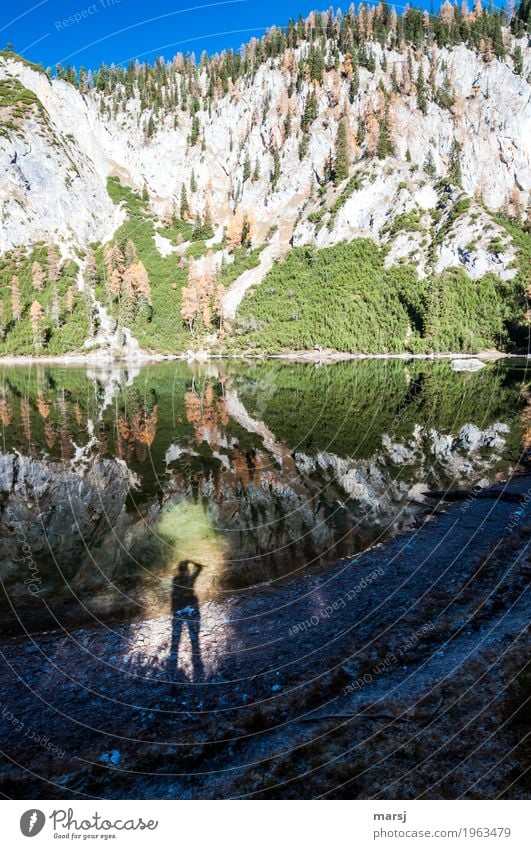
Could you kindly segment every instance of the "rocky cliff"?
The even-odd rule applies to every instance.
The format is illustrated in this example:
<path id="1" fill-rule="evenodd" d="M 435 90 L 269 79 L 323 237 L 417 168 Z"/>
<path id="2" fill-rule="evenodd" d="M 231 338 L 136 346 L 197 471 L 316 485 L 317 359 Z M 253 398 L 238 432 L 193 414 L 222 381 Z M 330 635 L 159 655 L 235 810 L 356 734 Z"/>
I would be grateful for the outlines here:
<path id="1" fill-rule="evenodd" d="M 416 48 L 392 37 L 388 44 L 367 39 L 353 69 L 352 56 L 333 36 L 320 42 L 326 62 L 319 74 L 310 69 L 315 42 L 308 36 L 212 90 L 212 75 L 207 65 L 191 68 L 177 59 L 165 65 L 159 105 L 147 105 L 140 86 L 142 65 L 131 72 L 138 82 L 97 87 L 53 78 L 6 52 L 0 57 L 1 115 L 0 154 L 1 252 L 43 241 L 59 245 L 63 257 L 84 258 L 88 244 L 107 243 L 126 218 L 125 208 L 108 197 L 107 178 L 115 177 L 149 199 L 145 211 L 157 228 L 177 219 L 210 219 L 205 250 L 212 249 L 216 268 L 234 261 L 231 233 L 244 220 L 250 247 L 268 246 L 254 269 L 235 272 L 223 300 L 225 316 L 234 316 L 244 296 L 293 245 L 314 245 L 321 248 L 364 236 L 386 248 L 386 265 L 413 263 L 422 277 L 458 266 L 473 280 L 491 272 L 504 281 L 516 276 L 517 249 L 491 211 L 503 212 L 522 222 L 531 187 L 529 51 L 525 39 L 503 30 L 503 52 L 461 44 L 439 48 L 435 42 Z M 183 231 L 182 245 L 158 239 L 156 250 L 185 264 L 202 253 L 187 250 L 190 232 Z M 172 93 L 189 85 L 188 99 L 173 107 Z M 346 171 L 336 168 L 342 133 Z"/>

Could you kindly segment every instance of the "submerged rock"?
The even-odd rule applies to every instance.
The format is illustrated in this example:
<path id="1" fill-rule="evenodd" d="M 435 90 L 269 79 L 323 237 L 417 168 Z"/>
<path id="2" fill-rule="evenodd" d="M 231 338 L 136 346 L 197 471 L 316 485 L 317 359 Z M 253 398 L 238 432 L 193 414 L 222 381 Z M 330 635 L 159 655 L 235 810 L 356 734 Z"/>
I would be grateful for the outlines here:
<path id="1" fill-rule="evenodd" d="M 468 358 L 466 359 L 456 359 L 451 361 L 450 366 L 453 371 L 464 371 L 473 372 L 478 371 L 485 367 L 485 363 L 478 359 Z"/>

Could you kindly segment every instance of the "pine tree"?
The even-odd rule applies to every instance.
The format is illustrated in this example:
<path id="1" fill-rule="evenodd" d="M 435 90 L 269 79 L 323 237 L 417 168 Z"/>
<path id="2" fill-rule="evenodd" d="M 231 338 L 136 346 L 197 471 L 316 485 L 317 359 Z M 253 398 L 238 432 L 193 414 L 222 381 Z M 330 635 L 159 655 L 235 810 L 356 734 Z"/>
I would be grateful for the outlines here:
<path id="1" fill-rule="evenodd" d="M 516 45 L 513 54 L 514 73 L 519 75 L 523 75 L 524 66 L 523 63 L 523 54 L 520 45 Z"/>
<path id="2" fill-rule="evenodd" d="M 132 272 L 129 267 L 124 274 L 120 286 L 119 313 L 119 324 L 125 327 L 129 327 L 134 320 L 135 310 L 135 299 L 132 278 Z"/>
<path id="3" fill-rule="evenodd" d="M 194 170 L 192 169 L 190 180 L 190 191 L 193 195 L 197 190 L 197 183 Z"/>
<path id="4" fill-rule="evenodd" d="M 194 323 L 198 308 L 197 297 L 197 293 L 194 287 L 189 284 L 181 289 L 181 316 L 183 320 L 188 326 L 191 333 L 192 333 Z"/>
<path id="5" fill-rule="evenodd" d="M 349 101 L 352 105 L 359 91 L 359 71 L 357 65 L 354 69 L 350 82 L 349 87 Z"/>
<path id="6" fill-rule="evenodd" d="M 280 165 L 280 158 L 279 153 L 277 148 L 275 146 L 273 153 L 273 169 L 271 173 L 271 180 L 272 188 L 275 189 L 281 174 Z"/>
<path id="7" fill-rule="evenodd" d="M 436 175 L 436 168 L 432 150 L 429 149 L 424 162 L 423 167 L 424 171 L 433 179 Z"/>
<path id="8" fill-rule="evenodd" d="M 301 162 L 305 157 L 308 151 L 309 144 L 308 135 L 304 133 L 300 142 L 299 147 L 298 155 Z"/>
<path id="9" fill-rule="evenodd" d="M 253 232 L 253 220 L 249 213 L 245 213 L 243 217 L 241 237 L 241 245 L 247 248 L 251 246 L 252 242 Z"/>
<path id="10" fill-rule="evenodd" d="M 422 61 L 419 65 L 416 87 L 417 87 L 417 102 L 418 108 L 422 111 L 423 115 L 427 113 L 427 102 L 426 87 L 425 82 Z"/>
<path id="11" fill-rule="evenodd" d="M 114 268 L 111 273 L 106 279 L 106 285 L 107 291 L 111 299 L 119 295 L 122 277 L 118 269 Z"/>
<path id="12" fill-rule="evenodd" d="M 348 177 L 348 171 L 349 167 L 348 156 L 347 128 L 345 119 L 341 119 L 338 125 L 335 144 L 335 152 L 333 168 L 333 181 L 336 186 Z"/>
<path id="13" fill-rule="evenodd" d="M 203 266 L 203 272 L 199 275 L 198 280 L 199 301 L 201 318 L 204 328 L 208 330 L 211 326 L 212 322 L 213 302 L 212 304 L 215 276 L 211 258 L 211 253 L 204 259 Z"/>
<path id="14" fill-rule="evenodd" d="M 506 53 L 500 17 L 499 15 L 494 15 L 494 19 L 492 39 L 494 52 L 497 58 L 502 58 Z"/>
<path id="15" fill-rule="evenodd" d="M 516 36 L 520 37 L 524 35 L 531 24 L 531 0 L 521 0 L 520 5 L 519 3 L 517 14 L 513 20 L 513 30 Z"/>
<path id="16" fill-rule="evenodd" d="M 192 234 L 192 241 L 200 241 L 203 237 L 203 224 L 199 213 L 196 213 L 194 220 L 194 224 Z"/>
<path id="17" fill-rule="evenodd" d="M 180 216 L 181 220 L 186 220 L 189 216 L 189 208 L 186 189 L 184 183 L 183 183 L 181 187 L 180 210 Z"/>
<path id="18" fill-rule="evenodd" d="M 107 243 L 103 249 L 103 259 L 106 277 L 108 278 L 111 276 L 113 269 L 113 249 L 111 243 Z"/>
<path id="19" fill-rule="evenodd" d="M 216 286 L 214 296 L 214 312 L 218 319 L 220 329 L 224 328 L 223 327 L 223 321 L 224 317 L 223 312 L 223 304 L 225 292 L 225 287 L 221 283 Z"/>
<path id="20" fill-rule="evenodd" d="M 149 276 L 145 267 L 141 260 L 137 259 L 135 263 L 131 266 L 131 279 L 134 297 L 136 301 L 142 300 L 149 304 L 151 304 L 152 297 Z"/>
<path id="21" fill-rule="evenodd" d="M 135 244 L 130 238 L 126 243 L 125 247 L 124 256 L 125 265 L 129 266 L 136 262 L 138 257 L 137 250 Z"/>
<path id="22" fill-rule="evenodd" d="M 318 113 L 317 100 L 315 88 L 312 88 L 307 97 L 301 121 L 301 124 L 303 131 L 307 131 L 317 116 Z"/>
<path id="23" fill-rule="evenodd" d="M 387 102 L 380 123 L 379 128 L 378 143 L 376 152 L 379 159 L 384 159 L 388 156 L 393 154 L 394 150 L 394 146 L 391 139 L 390 121 L 389 112 L 389 105 Z"/>
<path id="24" fill-rule="evenodd" d="M 442 108 L 450 109 L 454 104 L 454 94 L 448 74 L 446 74 L 443 84 L 437 89 L 436 96 L 437 104 Z"/>
<path id="25" fill-rule="evenodd" d="M 398 92 L 399 88 L 397 73 L 397 67 L 395 62 L 393 66 L 391 74 L 391 87 L 393 92 Z"/>
<path id="26" fill-rule="evenodd" d="M 151 300 L 151 288 L 148 274 L 142 262 L 138 258 L 126 268 L 120 286 L 120 315 L 121 323 L 126 326 L 130 325 L 137 314 L 142 315 L 145 320 L 149 321 L 152 317 Z"/>
<path id="27" fill-rule="evenodd" d="M 120 246 L 116 241 L 112 247 L 112 257 L 113 267 L 117 269 L 122 276 L 126 265 L 124 256 Z"/>
<path id="28" fill-rule="evenodd" d="M 455 185 L 460 186 L 462 185 L 462 175 L 460 158 L 461 154 L 461 145 L 456 141 L 454 141 L 452 147 L 450 155 L 449 172 L 448 174 L 449 178 Z"/>
<path id="29" fill-rule="evenodd" d="M 192 121 L 192 125 L 190 137 L 190 143 L 192 146 L 196 144 L 199 138 L 201 130 L 200 123 L 199 119 L 197 115 L 195 115 Z"/>

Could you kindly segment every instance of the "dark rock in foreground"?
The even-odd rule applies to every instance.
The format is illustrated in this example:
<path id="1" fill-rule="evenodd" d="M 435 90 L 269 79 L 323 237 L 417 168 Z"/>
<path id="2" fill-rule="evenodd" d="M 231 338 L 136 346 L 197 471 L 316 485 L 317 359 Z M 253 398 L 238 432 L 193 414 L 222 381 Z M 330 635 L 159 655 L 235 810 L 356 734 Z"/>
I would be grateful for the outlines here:
<path id="1" fill-rule="evenodd" d="M 526 797 L 522 710 L 530 682 L 523 671 L 527 621 L 525 593 L 529 575 L 528 537 L 531 526 L 531 477 L 522 476 L 477 498 L 472 494 L 435 518 L 428 516 L 420 527 L 317 575 L 199 605 L 193 602 L 193 581 L 158 618 L 112 628 L 95 625 L 72 631 L 63 629 L 4 640 L 1 676 L 4 752 L 0 789 L 5 796 L 19 798 L 158 798 L 223 797 L 456 798 Z"/>

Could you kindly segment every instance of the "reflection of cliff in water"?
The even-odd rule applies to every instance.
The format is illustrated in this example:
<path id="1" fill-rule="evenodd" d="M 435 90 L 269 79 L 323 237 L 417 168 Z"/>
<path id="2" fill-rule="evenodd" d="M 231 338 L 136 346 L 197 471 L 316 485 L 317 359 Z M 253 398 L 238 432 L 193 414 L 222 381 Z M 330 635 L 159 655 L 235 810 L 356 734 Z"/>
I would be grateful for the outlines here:
<path id="1" fill-rule="evenodd" d="M 386 534 L 408 527 L 421 509 L 419 491 L 431 487 L 469 487 L 507 472 L 517 457 L 522 428 L 518 418 L 520 373 L 513 368 L 489 368 L 478 374 L 453 374 L 446 364 L 366 362 L 325 367 L 270 365 L 190 368 L 184 364 L 155 366 L 137 373 L 95 373 L 88 377 L 82 370 L 50 367 L 6 369 L 0 395 L 4 453 L 0 456 L 0 554 L 4 587 L 21 620 L 31 628 L 50 621 L 50 608 L 61 621 L 93 616 L 135 619 L 154 611 L 169 613 L 178 564 L 187 561 L 203 564 L 195 586 L 199 604 L 222 593 L 306 571 L 358 552 Z"/>

